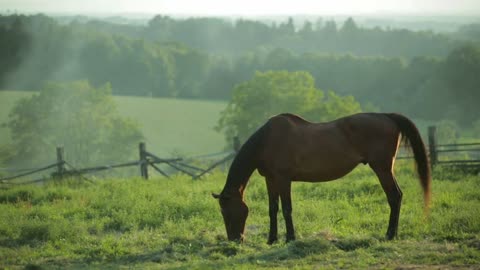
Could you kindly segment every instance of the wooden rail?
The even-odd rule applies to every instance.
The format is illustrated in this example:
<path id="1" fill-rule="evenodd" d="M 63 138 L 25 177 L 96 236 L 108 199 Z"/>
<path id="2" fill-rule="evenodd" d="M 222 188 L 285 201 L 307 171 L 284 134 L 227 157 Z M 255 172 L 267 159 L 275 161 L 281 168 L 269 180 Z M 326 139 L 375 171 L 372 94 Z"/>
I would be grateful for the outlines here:
<path id="1" fill-rule="evenodd" d="M 194 179 L 198 179 L 215 168 L 233 159 L 240 146 L 238 138 L 235 138 L 233 142 L 233 151 L 203 155 L 198 156 L 194 158 L 162 158 L 148 151 L 144 142 L 139 143 L 138 147 L 139 155 L 139 160 L 110 165 L 106 165 L 77 169 L 73 167 L 65 161 L 65 155 L 63 147 L 56 147 L 56 158 L 57 162 L 40 168 L 30 169 L 23 169 L 7 170 L 13 172 L 21 172 L 16 175 L 0 178 L 0 183 L 7 184 L 19 184 L 43 181 L 44 179 L 31 180 L 27 182 L 13 183 L 11 180 L 57 168 L 50 176 L 54 178 L 62 178 L 68 176 L 77 175 L 133 166 L 138 166 L 140 170 L 140 176 L 145 179 L 149 179 L 149 166 L 165 177 L 170 177 L 166 170 L 161 168 L 160 165 L 164 164 L 176 171 L 189 175 Z M 473 169 L 480 172 L 480 142 L 470 143 L 448 144 L 437 144 L 436 126 L 430 126 L 428 129 L 428 151 L 430 162 L 432 169 L 436 166 L 441 165 Z M 213 162 L 206 168 L 202 168 L 188 163 L 188 161 L 203 158 L 218 156 L 223 155 L 223 158 Z M 467 154 L 465 159 L 459 159 L 458 156 L 450 159 L 447 154 L 458 153 L 463 153 L 477 153 L 473 155 Z M 410 156 L 400 156 L 396 159 L 408 159 L 414 157 Z M 69 165 L 69 169 L 64 165 Z"/>
<path id="2" fill-rule="evenodd" d="M 31 180 L 24 182 L 11 182 L 11 180 L 54 169 L 56 170 L 50 173 L 50 178 L 61 178 L 98 172 L 108 170 L 135 166 L 139 166 L 140 172 L 140 176 L 145 179 L 149 179 L 149 167 L 151 167 L 165 177 L 170 177 L 166 171 L 158 165 L 165 164 L 174 170 L 188 175 L 194 179 L 198 179 L 215 168 L 231 160 L 235 155 L 236 151 L 230 151 L 226 152 L 203 155 L 193 158 L 162 158 L 148 151 L 144 142 L 138 144 L 139 160 L 116 164 L 109 165 L 105 165 L 83 168 L 75 168 L 65 160 L 65 152 L 63 147 L 56 147 L 56 156 L 57 162 L 40 168 L 30 169 L 23 169 L 7 170 L 10 171 L 19 172 L 19 174 L 0 178 L 0 183 L 13 185 L 40 182 L 48 178 L 43 178 L 35 180 Z M 187 160 L 198 160 L 198 157 L 209 157 L 218 156 L 222 154 L 224 157 L 219 160 L 212 163 L 211 165 L 204 169 L 194 165 L 187 163 Z M 238 149 L 238 139 L 234 139 L 234 149 Z"/>
<path id="3" fill-rule="evenodd" d="M 475 169 L 480 171 L 480 159 L 477 158 L 480 156 L 480 142 L 469 143 L 447 144 L 438 144 L 436 137 L 436 127 L 433 126 L 428 129 L 429 148 L 430 160 L 432 168 L 438 165 L 443 165 L 464 168 L 469 167 L 467 168 Z M 448 154 L 453 154 L 456 153 L 465 153 L 467 156 L 463 159 L 459 159 L 457 155 L 457 157 L 448 156 Z M 472 156 L 471 153 L 479 153 Z"/>
<path id="4" fill-rule="evenodd" d="M 428 129 L 428 149 L 427 149 L 432 169 L 437 166 L 441 165 L 455 167 L 474 169 L 480 172 L 480 142 L 466 143 L 460 143 L 438 144 L 437 141 L 437 128 L 431 125 Z M 460 159 L 456 157 L 449 156 L 449 154 L 455 154 L 458 153 L 466 153 L 466 159 Z M 402 156 L 398 156 L 397 159 L 412 159 L 413 155 L 404 155 Z M 475 152 L 477 154 L 470 155 Z"/>

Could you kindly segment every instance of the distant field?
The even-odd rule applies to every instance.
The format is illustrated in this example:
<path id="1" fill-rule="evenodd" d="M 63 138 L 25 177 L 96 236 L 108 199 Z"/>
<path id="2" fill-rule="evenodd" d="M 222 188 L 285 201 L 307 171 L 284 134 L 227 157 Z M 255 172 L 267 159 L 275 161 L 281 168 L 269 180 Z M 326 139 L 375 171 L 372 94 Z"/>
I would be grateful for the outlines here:
<path id="1" fill-rule="evenodd" d="M 173 152 L 178 154 L 189 155 L 195 155 L 216 152 L 223 150 L 226 145 L 223 135 L 214 131 L 213 128 L 218 120 L 220 111 L 227 105 L 222 102 L 186 100 L 132 97 L 115 97 L 121 115 L 132 118 L 138 121 L 146 138 L 147 148 L 153 152 L 165 156 L 171 155 Z M 0 91 L 0 123 L 4 123 L 15 101 L 22 97 L 33 94 L 30 92 L 8 91 Z M 7 142 L 10 140 L 8 132 L 5 128 L 0 127 L 0 142 Z M 138 147 L 134 145 L 130 147 Z"/>
<path id="2" fill-rule="evenodd" d="M 142 130 L 146 138 L 147 148 L 152 150 L 154 153 L 165 154 L 169 154 L 173 151 L 182 154 L 202 154 L 222 151 L 226 144 L 223 135 L 213 130 L 217 122 L 220 113 L 227 105 L 223 102 L 201 101 L 170 99 L 160 99 L 133 97 L 115 97 L 119 110 L 122 115 L 138 120 L 142 126 Z"/>

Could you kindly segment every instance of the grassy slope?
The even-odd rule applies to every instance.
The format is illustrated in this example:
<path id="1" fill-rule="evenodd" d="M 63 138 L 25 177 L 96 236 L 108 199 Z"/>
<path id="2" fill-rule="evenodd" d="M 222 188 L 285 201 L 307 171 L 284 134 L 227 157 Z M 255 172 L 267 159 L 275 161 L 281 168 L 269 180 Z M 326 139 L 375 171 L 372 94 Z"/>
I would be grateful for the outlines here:
<path id="1" fill-rule="evenodd" d="M 480 268 L 480 217 L 478 213 L 480 197 L 480 180 L 478 176 L 463 176 L 450 173 L 436 174 L 433 186 L 433 199 L 430 217 L 426 222 L 423 217 L 421 194 L 418 182 L 407 166 L 400 167 L 396 174 L 404 193 L 398 241 L 384 241 L 388 215 L 388 206 L 384 195 L 377 181 L 367 167 L 362 166 L 344 180 L 318 184 L 298 183 L 293 184 L 294 219 L 298 240 L 289 244 L 280 243 L 270 246 L 265 244 L 268 231 L 267 196 L 263 179 L 255 174 L 248 186 L 246 200 L 250 208 L 250 215 L 247 221 L 247 242 L 241 245 L 226 242 L 223 222 L 216 202 L 209 193 L 221 191 L 226 176 L 219 171 L 198 182 L 182 175 L 170 180 L 160 178 L 149 181 L 137 179 L 114 179 L 90 183 L 76 180 L 60 183 L 52 183 L 42 187 L 26 186 L 0 191 L 0 267 L 22 267 L 26 265 L 49 268 L 117 268 L 122 267 L 173 269 L 244 269 L 261 268 L 336 269 L 340 268 L 425 269 Z M 279 231 L 283 240 L 284 224 L 280 214 Z"/>
<path id="2" fill-rule="evenodd" d="M 147 148 L 153 152 L 164 155 L 173 152 L 178 152 L 181 154 L 202 154 L 222 151 L 226 145 L 223 135 L 213 130 L 219 118 L 220 111 L 224 109 L 226 105 L 224 102 L 201 101 L 170 99 L 158 99 L 134 97 L 116 97 L 117 104 L 121 115 L 135 119 L 139 121 L 146 138 Z"/>
<path id="3" fill-rule="evenodd" d="M 213 128 L 218 120 L 220 111 L 225 107 L 225 103 L 219 102 L 185 100 L 167 99 L 158 99 L 135 97 L 115 97 L 120 115 L 132 118 L 138 121 L 146 138 L 147 147 L 151 152 L 166 156 L 171 155 L 172 152 L 188 155 L 193 154 L 200 154 L 216 152 L 223 150 L 226 145 L 223 135 L 214 131 Z M 22 97 L 31 95 L 31 92 L 8 91 L 0 91 L 0 123 L 5 122 L 10 111 L 15 101 Z M 4 128 L 0 127 L 0 142 L 4 143 L 10 140 L 8 131 Z"/>

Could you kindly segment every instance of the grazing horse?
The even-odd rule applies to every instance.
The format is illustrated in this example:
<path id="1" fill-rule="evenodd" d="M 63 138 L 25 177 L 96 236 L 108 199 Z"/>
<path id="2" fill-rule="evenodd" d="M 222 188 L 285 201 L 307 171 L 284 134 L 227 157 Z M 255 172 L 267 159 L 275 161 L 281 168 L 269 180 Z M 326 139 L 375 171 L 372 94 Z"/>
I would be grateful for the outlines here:
<path id="1" fill-rule="evenodd" d="M 424 193 L 425 209 L 428 209 L 431 182 L 429 163 L 424 144 L 416 127 L 412 121 L 400 114 L 386 113 L 360 113 L 324 123 L 311 123 L 298 116 L 285 113 L 272 117 L 261 127 L 242 145 L 231 165 L 223 191 L 219 194 L 212 194 L 219 202 L 229 240 L 243 240 L 245 225 L 249 210 L 244 200 L 244 191 L 251 175 L 255 169 L 265 178 L 268 192 L 269 204 L 270 229 L 268 243 L 271 244 L 277 241 L 277 213 L 279 209 L 279 197 L 282 205 L 282 211 L 286 225 L 286 241 L 296 240 L 292 218 L 291 181 L 322 182 L 338 179 L 352 171 L 359 163 L 368 164 L 377 176 L 386 195 L 390 208 L 390 216 L 386 238 L 392 240 L 397 233 L 402 194 L 393 173 L 393 167 L 397 151 L 402 139 L 412 147 L 419 179 Z"/>

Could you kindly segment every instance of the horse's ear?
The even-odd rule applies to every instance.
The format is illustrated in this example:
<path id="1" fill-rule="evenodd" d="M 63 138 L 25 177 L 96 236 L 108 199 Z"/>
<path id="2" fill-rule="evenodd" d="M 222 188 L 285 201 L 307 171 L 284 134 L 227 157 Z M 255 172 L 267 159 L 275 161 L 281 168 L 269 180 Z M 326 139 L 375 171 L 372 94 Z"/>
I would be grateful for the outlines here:
<path id="1" fill-rule="evenodd" d="M 220 199 L 221 195 L 219 194 L 212 193 L 212 197 L 216 199 Z"/>

